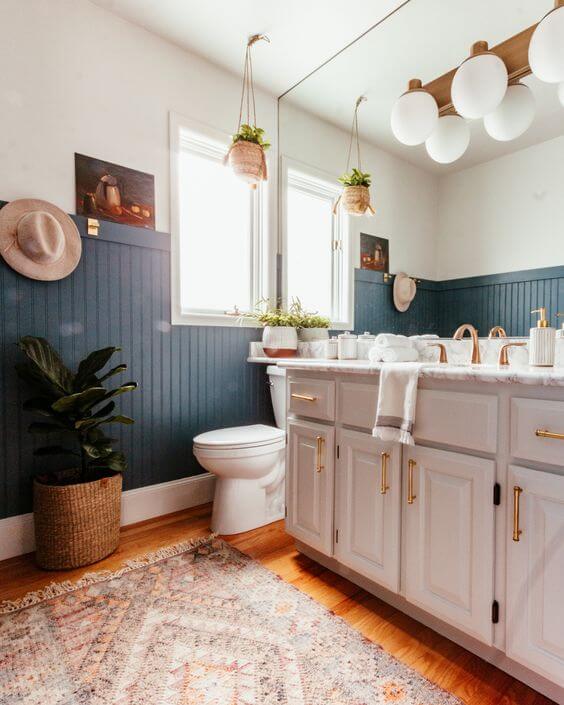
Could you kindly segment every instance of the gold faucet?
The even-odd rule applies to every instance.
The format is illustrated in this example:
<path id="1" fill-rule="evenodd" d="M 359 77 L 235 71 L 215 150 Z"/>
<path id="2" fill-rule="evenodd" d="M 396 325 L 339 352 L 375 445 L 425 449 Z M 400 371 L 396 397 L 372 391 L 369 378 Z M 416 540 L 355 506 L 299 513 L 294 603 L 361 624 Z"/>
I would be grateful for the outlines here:
<path id="1" fill-rule="evenodd" d="M 488 337 L 490 339 L 492 339 L 496 337 L 503 338 L 507 338 L 507 335 L 505 329 L 501 326 L 497 325 L 499 326 L 494 326 L 490 331 Z"/>
<path id="2" fill-rule="evenodd" d="M 503 344 L 499 352 L 498 363 L 501 366 L 505 366 L 509 365 L 508 349 L 511 347 L 522 347 L 527 344 L 523 342 L 513 342 L 511 343 Z"/>
<path id="3" fill-rule="evenodd" d="M 461 340 L 463 337 L 465 332 L 469 332 L 472 340 L 472 351 L 471 364 L 481 364 L 481 359 L 477 329 L 472 324 L 462 324 L 455 332 L 453 336 L 453 340 Z"/>
<path id="4" fill-rule="evenodd" d="M 439 348 L 440 353 L 439 354 L 439 363 L 448 363 L 448 360 L 446 346 L 442 343 L 430 343 L 426 346 L 430 348 L 435 347 Z"/>

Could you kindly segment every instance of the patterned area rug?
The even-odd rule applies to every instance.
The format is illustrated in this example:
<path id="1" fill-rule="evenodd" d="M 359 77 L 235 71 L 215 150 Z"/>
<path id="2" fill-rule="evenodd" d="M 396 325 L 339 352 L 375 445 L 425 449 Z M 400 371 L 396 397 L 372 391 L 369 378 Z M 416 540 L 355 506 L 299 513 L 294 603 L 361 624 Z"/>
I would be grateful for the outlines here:
<path id="1" fill-rule="evenodd" d="M 56 584 L 16 602 L 0 604 L 0 701 L 4 705 L 379 705 L 460 705 L 461 701 L 433 685 L 369 641 L 309 597 L 222 541 L 209 539 L 173 547 L 131 563 L 114 574 L 92 573 L 74 584 Z"/>

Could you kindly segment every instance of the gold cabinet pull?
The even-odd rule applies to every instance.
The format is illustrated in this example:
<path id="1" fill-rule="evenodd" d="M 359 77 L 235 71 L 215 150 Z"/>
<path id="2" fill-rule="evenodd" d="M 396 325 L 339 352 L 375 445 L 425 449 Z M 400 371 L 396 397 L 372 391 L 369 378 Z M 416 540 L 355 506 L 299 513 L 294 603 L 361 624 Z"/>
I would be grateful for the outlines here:
<path id="1" fill-rule="evenodd" d="M 291 393 L 291 397 L 295 399 L 296 399 L 309 402 L 315 402 L 317 399 L 317 397 L 301 394 L 295 393 Z"/>
<path id="2" fill-rule="evenodd" d="M 321 435 L 316 437 L 317 445 L 316 470 L 317 473 L 321 473 L 325 466 L 322 464 L 322 454 L 324 439 Z"/>
<path id="3" fill-rule="evenodd" d="M 513 491 L 513 541 L 519 542 L 522 531 L 519 527 L 520 515 L 520 496 L 523 491 L 521 487 L 517 486 L 514 486 Z"/>
<path id="4" fill-rule="evenodd" d="M 551 432 L 547 430 L 543 429 L 537 429 L 535 432 L 536 437 L 545 438 L 560 440 L 564 440 L 564 434 L 562 433 Z"/>
<path id="5" fill-rule="evenodd" d="M 389 488 L 387 483 L 387 479 L 388 463 L 390 456 L 388 452 L 381 452 L 381 482 L 380 493 L 384 496 Z"/>
<path id="6" fill-rule="evenodd" d="M 413 504 L 416 497 L 413 491 L 413 478 L 414 470 L 416 466 L 417 462 L 411 459 L 408 462 L 408 489 L 407 504 Z"/>

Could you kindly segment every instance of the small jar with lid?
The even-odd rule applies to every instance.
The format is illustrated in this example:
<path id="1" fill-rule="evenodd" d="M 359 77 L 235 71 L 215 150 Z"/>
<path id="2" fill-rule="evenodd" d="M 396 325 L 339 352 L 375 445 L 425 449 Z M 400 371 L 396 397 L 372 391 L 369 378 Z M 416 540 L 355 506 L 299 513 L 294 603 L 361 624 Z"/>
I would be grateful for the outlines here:
<path id="1" fill-rule="evenodd" d="M 357 359 L 357 344 L 358 340 L 356 335 L 353 334 L 349 331 L 346 332 L 338 336 L 338 359 L 344 360 Z"/>
<path id="2" fill-rule="evenodd" d="M 338 355 L 338 341 L 337 337 L 332 337 L 328 340 L 324 341 L 325 347 L 325 359 L 337 359 Z"/>
<path id="3" fill-rule="evenodd" d="M 357 355 L 358 359 L 368 359 L 369 351 L 375 342 L 376 336 L 367 331 L 364 332 L 364 333 L 358 336 Z"/>

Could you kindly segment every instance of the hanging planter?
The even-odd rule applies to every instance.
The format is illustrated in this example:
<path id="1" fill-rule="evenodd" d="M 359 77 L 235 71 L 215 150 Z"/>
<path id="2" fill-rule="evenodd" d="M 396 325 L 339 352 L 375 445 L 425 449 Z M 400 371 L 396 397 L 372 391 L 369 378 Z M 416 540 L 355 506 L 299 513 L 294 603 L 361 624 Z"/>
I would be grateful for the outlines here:
<path id="1" fill-rule="evenodd" d="M 362 171 L 360 152 L 360 146 L 358 130 L 358 109 L 360 105 L 366 98 L 362 95 L 356 101 L 347 160 L 346 171 L 338 180 L 344 185 L 343 192 L 336 202 L 333 210 L 335 214 L 340 203 L 347 214 L 355 216 L 374 215 L 375 211 L 371 205 L 369 188 L 371 184 L 371 175 Z M 350 168 L 350 164 L 353 142 L 356 142 L 357 160 L 357 167 Z"/>
<path id="2" fill-rule="evenodd" d="M 253 44 L 260 40 L 270 41 L 263 35 L 253 35 L 248 41 L 245 57 L 243 80 L 238 126 L 228 153 L 225 158 L 236 175 L 256 189 L 256 184 L 262 180 L 267 180 L 267 169 L 265 155 L 265 150 L 269 148 L 270 144 L 264 140 L 264 130 L 256 126 L 256 112 L 251 51 Z M 242 122 L 244 111 L 246 115 L 246 122 Z"/>

